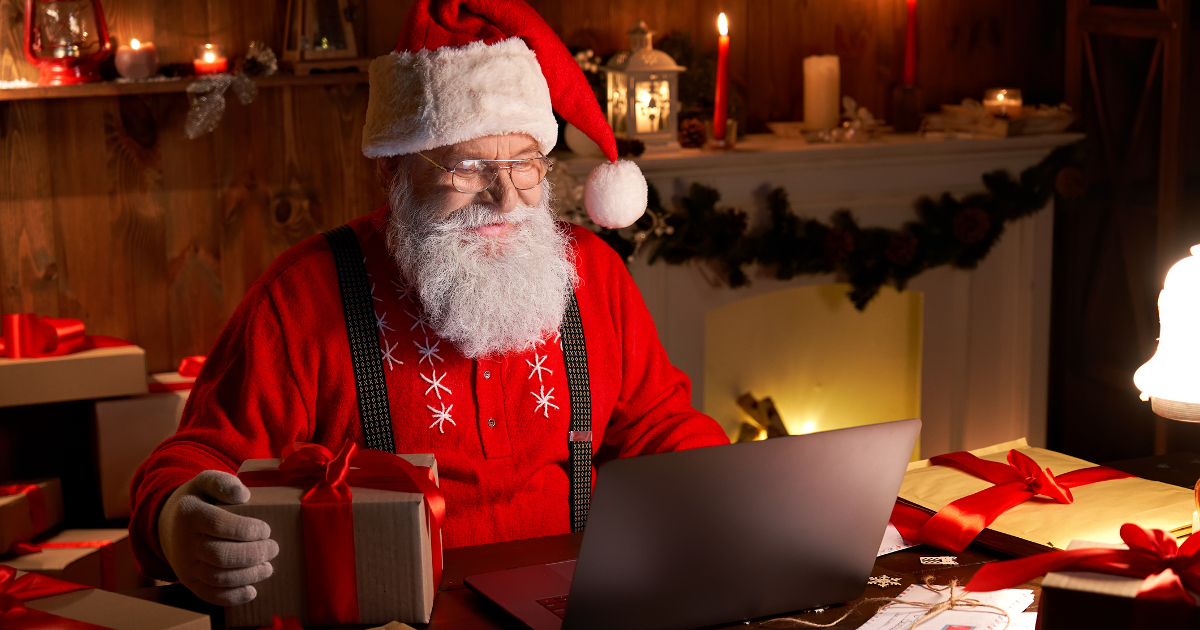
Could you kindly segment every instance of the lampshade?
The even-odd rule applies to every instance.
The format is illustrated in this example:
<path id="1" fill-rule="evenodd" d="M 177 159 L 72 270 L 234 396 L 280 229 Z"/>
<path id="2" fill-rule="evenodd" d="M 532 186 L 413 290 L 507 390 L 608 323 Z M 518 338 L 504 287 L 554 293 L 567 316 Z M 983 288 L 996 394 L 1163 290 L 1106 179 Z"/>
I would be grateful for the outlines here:
<path id="1" fill-rule="evenodd" d="M 1200 244 L 1191 248 L 1191 255 L 1175 264 L 1168 273 L 1159 298 L 1160 324 L 1159 344 L 1155 355 L 1134 374 L 1134 382 L 1141 392 L 1142 399 L 1151 401 L 1154 412 L 1161 416 L 1184 421 L 1200 422 Z"/>

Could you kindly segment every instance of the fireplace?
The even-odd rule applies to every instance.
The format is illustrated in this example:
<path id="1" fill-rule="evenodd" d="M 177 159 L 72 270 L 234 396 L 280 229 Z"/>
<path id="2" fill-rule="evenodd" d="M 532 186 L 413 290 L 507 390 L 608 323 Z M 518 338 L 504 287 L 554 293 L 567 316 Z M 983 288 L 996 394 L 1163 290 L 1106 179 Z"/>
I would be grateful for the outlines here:
<path id="1" fill-rule="evenodd" d="M 1045 444 L 1050 312 L 1052 207 L 1011 224 L 986 259 L 974 271 L 940 267 L 917 277 L 907 288 L 922 295 L 919 414 L 924 424 L 919 451 L 927 455 L 978 447 L 1026 436 L 1036 446 Z M 1076 133 L 1013 138 L 938 141 L 897 134 L 869 144 L 810 145 L 763 136 L 750 136 L 729 153 L 694 150 L 645 156 L 637 160 L 647 178 L 666 199 L 678 199 L 694 181 L 716 188 L 722 195 L 722 204 L 750 212 L 752 225 L 763 218 L 762 195 L 771 188 L 784 186 L 797 214 L 825 219 L 836 209 L 849 208 L 864 226 L 898 227 L 913 217 L 913 201 L 922 195 L 963 194 L 982 190 L 981 175 L 1001 168 L 1015 173 L 1042 160 L 1053 148 L 1081 139 Z M 786 282 L 756 275 L 750 288 L 732 289 L 712 283 L 710 274 L 691 266 L 647 265 L 643 257 L 630 265 L 671 360 L 693 379 L 693 404 L 718 416 L 726 415 L 727 391 L 714 398 L 706 391 L 706 321 L 711 312 L 736 302 L 799 286 L 837 283 L 833 276 L 803 276 Z M 564 163 L 572 174 L 582 178 L 598 161 L 577 157 Z M 755 392 L 757 396 L 780 395 L 774 392 Z"/>

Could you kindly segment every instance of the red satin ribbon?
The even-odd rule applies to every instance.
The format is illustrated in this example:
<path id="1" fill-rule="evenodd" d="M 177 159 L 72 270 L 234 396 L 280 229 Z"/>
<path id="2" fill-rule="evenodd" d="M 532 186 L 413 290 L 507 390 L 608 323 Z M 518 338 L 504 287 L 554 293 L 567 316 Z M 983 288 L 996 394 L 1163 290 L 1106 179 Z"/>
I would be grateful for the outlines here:
<path id="1" fill-rule="evenodd" d="M 40 552 L 47 549 L 75 549 L 92 548 L 99 549 L 101 564 L 101 590 L 112 591 L 117 590 L 116 577 L 116 555 L 114 541 L 108 540 L 92 540 L 90 541 L 71 541 L 28 543 L 17 543 L 12 550 L 13 555 L 28 555 Z"/>
<path id="2" fill-rule="evenodd" d="M 1055 477 L 1049 469 L 1042 470 L 1032 458 L 1014 449 L 1009 452 L 1007 464 L 984 460 L 966 452 L 958 452 L 930 458 L 932 464 L 951 466 L 997 485 L 954 501 L 932 515 L 918 508 L 896 503 L 892 516 L 892 523 L 904 538 L 959 553 L 968 546 L 980 532 L 1006 511 L 1037 496 L 1042 496 L 1061 504 L 1069 504 L 1074 501 L 1069 489 L 1101 481 L 1128 478 L 1134 476 L 1102 465 L 1073 471 Z"/>
<path id="3" fill-rule="evenodd" d="M 24 602 L 35 599 L 88 589 L 89 587 L 33 573 L 27 573 L 20 577 L 16 577 L 17 570 L 4 566 L 0 566 L 0 626 L 8 630 L 112 630 L 105 627 L 85 622 L 74 620 L 49 613 L 26 608 Z"/>
<path id="4" fill-rule="evenodd" d="M 188 390 L 193 388 L 195 379 L 198 375 L 202 366 L 206 359 L 206 355 L 194 355 L 183 358 L 176 372 L 182 377 L 189 378 L 192 380 L 182 382 L 166 383 L 153 381 L 148 383 L 148 390 L 152 393 L 164 393 L 168 392 Z"/>
<path id="5" fill-rule="evenodd" d="M 46 519 L 46 509 L 44 492 L 37 484 L 11 484 L 9 485 L 0 485 L 0 496 L 8 496 L 20 494 L 25 494 L 29 505 L 30 516 L 34 533 L 39 533 L 45 530 L 47 526 Z"/>
<path id="6" fill-rule="evenodd" d="M 297 486 L 310 488 L 300 501 L 307 571 L 309 612 L 312 622 L 318 624 L 358 624 L 358 610 L 351 486 L 422 494 L 425 499 L 435 586 L 440 583 L 442 568 L 441 528 L 445 514 L 445 499 L 435 483 L 430 469 L 413 465 L 402 458 L 374 449 L 360 449 L 349 439 L 337 455 L 320 445 L 298 442 L 284 449 L 282 463 L 277 471 L 247 471 L 237 475 L 248 487 Z"/>
<path id="7" fill-rule="evenodd" d="M 1200 536 L 1192 535 L 1180 547 L 1171 535 L 1161 530 L 1148 530 L 1133 524 L 1124 524 L 1119 533 L 1129 549 L 1093 548 L 1050 552 L 1003 562 L 988 563 L 979 569 L 965 588 L 977 592 L 991 591 L 1014 587 L 1051 571 L 1081 571 L 1144 579 L 1135 598 L 1179 602 L 1195 605 L 1196 601 L 1187 591 L 1200 592 Z"/>
<path id="8" fill-rule="evenodd" d="M 260 629 L 261 630 L 304 630 L 298 619 L 294 617 L 281 618 L 277 615 L 273 615 L 271 625 Z"/>
<path id="9" fill-rule="evenodd" d="M 0 339 L 0 351 L 8 359 L 61 356 L 90 349 L 105 347 L 128 346 L 129 342 L 117 338 L 95 335 L 85 335 L 85 327 L 81 320 L 74 319 L 40 318 L 31 312 L 23 314 L 7 314 L 0 317 L 3 335 Z"/>

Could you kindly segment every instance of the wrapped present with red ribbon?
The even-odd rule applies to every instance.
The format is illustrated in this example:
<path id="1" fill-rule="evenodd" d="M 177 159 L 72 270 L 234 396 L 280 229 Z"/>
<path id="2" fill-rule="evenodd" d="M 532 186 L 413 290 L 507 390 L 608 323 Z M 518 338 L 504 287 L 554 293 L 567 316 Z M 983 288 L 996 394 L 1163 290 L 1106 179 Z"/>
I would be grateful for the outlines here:
<path id="1" fill-rule="evenodd" d="M 148 580 L 139 574 L 132 552 L 127 529 L 76 529 L 63 531 L 44 540 L 15 544 L 8 556 L 0 560 L 0 565 L 108 591 L 125 591 L 149 585 Z"/>
<path id="2" fill-rule="evenodd" d="M 441 526 L 445 513 L 445 501 L 437 485 L 436 463 L 432 455 L 396 455 L 359 447 L 350 440 L 336 454 L 317 444 L 297 443 L 285 448 L 282 460 L 247 460 L 237 474 L 251 490 L 251 499 L 243 505 L 220 505 L 231 512 L 266 521 L 280 549 L 271 577 L 255 585 L 257 597 L 247 604 L 226 608 L 226 622 L 231 627 L 269 626 L 273 616 L 294 617 L 304 624 L 327 625 L 379 624 L 394 621 L 428 623 L 442 568 Z"/>
<path id="3" fill-rule="evenodd" d="M 76 319 L 44 318 L 31 313 L 0 315 L 0 407 L 139 394 L 147 392 L 145 355 L 142 349 L 118 338 L 86 334 L 84 323 Z"/>
<path id="4" fill-rule="evenodd" d="M 0 482 L 0 555 L 8 552 L 14 544 L 27 541 L 61 522 L 64 516 L 61 486 L 58 478 L 20 482 Z"/>
<path id="5" fill-rule="evenodd" d="M 1181 545 L 1167 532 L 1127 523 L 1119 528 L 1122 545 L 1074 541 L 1064 550 L 983 565 L 966 586 L 967 590 L 981 592 L 1010 588 L 1044 575 L 1039 613 L 1039 627 L 1043 630 L 1162 628 L 1200 628 L 1200 609 L 1197 596 L 1200 591 L 1200 536 L 1191 536 Z"/>
<path id="6" fill-rule="evenodd" d="M 202 366 L 206 359 L 206 355 L 196 355 L 183 358 L 176 371 L 152 374 L 148 378 L 148 388 L 151 393 L 162 393 L 191 390 Z"/>
<path id="7" fill-rule="evenodd" d="M 210 618 L 206 615 L 145 600 L 96 589 L 87 586 L 34 573 L 26 573 L 0 565 L 0 626 L 6 630 L 211 630 Z"/>
<path id="8" fill-rule="evenodd" d="M 973 541 L 1020 557 L 1065 548 L 1072 540 L 1083 539 L 1118 544 L 1121 525 L 1132 520 L 1176 534 L 1190 533 L 1194 504 L 1191 490 L 1148 480 L 1052 451 L 1028 446 L 1023 439 L 1018 441 L 969 452 L 952 453 L 909 465 L 891 521 L 906 540 L 958 552 Z"/>

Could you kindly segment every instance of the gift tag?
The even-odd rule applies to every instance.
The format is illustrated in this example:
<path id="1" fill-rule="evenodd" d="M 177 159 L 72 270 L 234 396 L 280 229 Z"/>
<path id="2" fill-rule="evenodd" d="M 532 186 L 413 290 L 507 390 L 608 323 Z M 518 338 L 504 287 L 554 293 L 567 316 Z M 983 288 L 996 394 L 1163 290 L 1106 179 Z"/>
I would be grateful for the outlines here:
<path id="1" fill-rule="evenodd" d="M 924 556 L 919 559 L 922 565 L 941 565 L 956 566 L 958 565 L 956 556 Z"/>

